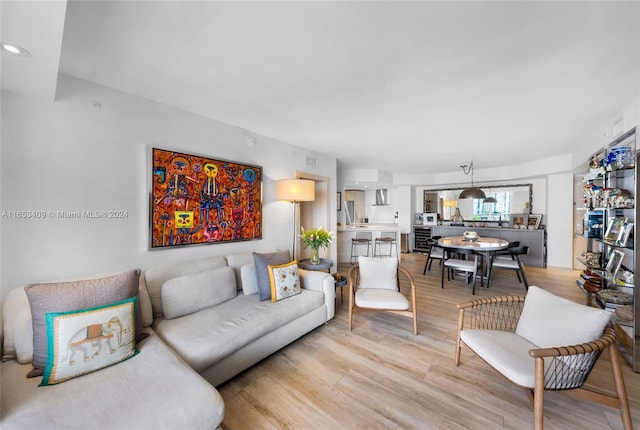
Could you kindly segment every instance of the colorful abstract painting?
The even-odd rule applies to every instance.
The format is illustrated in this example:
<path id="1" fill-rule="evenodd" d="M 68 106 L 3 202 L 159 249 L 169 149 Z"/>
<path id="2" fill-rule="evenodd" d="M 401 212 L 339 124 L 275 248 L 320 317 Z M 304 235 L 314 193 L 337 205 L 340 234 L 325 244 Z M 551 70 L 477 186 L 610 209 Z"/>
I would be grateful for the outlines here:
<path id="1" fill-rule="evenodd" d="M 208 158 L 201 156 L 153 148 L 152 155 L 151 224 L 151 249 L 200 244 L 206 244 L 261 239 L 261 193 L 262 167 Z"/>

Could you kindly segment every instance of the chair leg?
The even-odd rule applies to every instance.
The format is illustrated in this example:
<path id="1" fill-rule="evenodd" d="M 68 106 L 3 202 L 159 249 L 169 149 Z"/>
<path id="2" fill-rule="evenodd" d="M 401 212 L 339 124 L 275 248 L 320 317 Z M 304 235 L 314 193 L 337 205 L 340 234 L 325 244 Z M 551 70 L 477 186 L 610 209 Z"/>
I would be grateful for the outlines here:
<path id="1" fill-rule="evenodd" d="M 348 324 L 348 328 L 350 332 L 352 329 L 353 310 L 354 302 L 354 298 L 353 289 L 351 285 L 351 281 L 349 281 L 349 303 Z"/>
<path id="2" fill-rule="evenodd" d="M 522 282 L 524 285 L 526 291 L 528 291 L 528 283 L 526 277 L 524 268 L 518 255 L 517 257 L 517 261 L 520 269 L 519 271 L 521 274 L 522 278 Z"/>
<path id="3" fill-rule="evenodd" d="M 541 356 L 535 359 L 535 366 L 534 411 L 534 430 L 543 430 L 544 406 L 544 360 Z"/>
<path id="4" fill-rule="evenodd" d="M 413 321 L 414 335 L 418 335 L 418 330 L 417 311 L 417 304 L 415 301 L 415 294 L 412 298 L 412 305 Z"/>
<path id="5" fill-rule="evenodd" d="M 494 255 L 492 254 L 489 258 L 488 264 L 487 275 L 487 288 L 491 287 L 490 286 L 492 274 L 492 270 Z"/>
<path id="6" fill-rule="evenodd" d="M 455 363 L 456 367 L 459 365 L 461 352 L 461 343 L 460 334 L 464 326 L 464 317 L 465 309 L 461 309 L 459 310 L 458 321 L 458 330 L 456 344 L 455 359 Z"/>
<path id="7" fill-rule="evenodd" d="M 614 343 L 609 346 L 609 355 L 613 376 L 616 393 L 620 404 L 619 410 L 623 424 L 625 430 L 632 430 L 633 428 L 629 405 L 627 394 L 622 372 L 620 361 L 620 355 L 617 348 L 617 344 Z"/>
<path id="8" fill-rule="evenodd" d="M 441 288 L 444 288 L 444 273 L 446 269 L 448 275 L 448 270 L 444 264 L 441 267 Z"/>
<path id="9" fill-rule="evenodd" d="M 430 262 L 430 257 L 428 256 L 426 261 L 425 264 L 423 271 L 423 275 L 425 275 Z"/>
<path id="10" fill-rule="evenodd" d="M 476 267 L 473 273 L 473 282 L 472 291 L 472 295 L 475 295 L 475 291 L 477 278 L 477 264 Z"/>

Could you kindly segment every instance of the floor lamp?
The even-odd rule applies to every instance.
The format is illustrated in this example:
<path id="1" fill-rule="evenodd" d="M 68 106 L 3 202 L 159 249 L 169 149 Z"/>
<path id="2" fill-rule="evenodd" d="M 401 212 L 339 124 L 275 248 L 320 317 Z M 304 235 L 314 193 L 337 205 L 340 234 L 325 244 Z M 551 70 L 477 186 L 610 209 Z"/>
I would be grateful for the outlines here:
<path id="1" fill-rule="evenodd" d="M 277 200 L 288 201 L 292 203 L 293 211 L 293 234 L 292 259 L 296 258 L 295 252 L 296 246 L 295 247 L 297 234 L 296 227 L 296 204 L 301 201 L 311 201 L 315 200 L 315 183 L 313 180 L 297 179 L 292 179 L 290 180 L 280 180 L 276 182 L 276 196 Z"/>

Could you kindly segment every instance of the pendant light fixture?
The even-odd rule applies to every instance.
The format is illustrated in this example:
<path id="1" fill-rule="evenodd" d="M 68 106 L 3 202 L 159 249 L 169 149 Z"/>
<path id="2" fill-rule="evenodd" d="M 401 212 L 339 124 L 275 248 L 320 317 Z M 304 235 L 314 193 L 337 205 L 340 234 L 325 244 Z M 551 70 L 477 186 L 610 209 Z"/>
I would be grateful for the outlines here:
<path id="1" fill-rule="evenodd" d="M 490 195 L 484 199 L 483 203 L 487 203 L 485 204 L 492 203 L 496 203 L 498 202 L 496 198 L 492 195 L 492 191 L 490 188 Z"/>
<path id="2" fill-rule="evenodd" d="M 471 174 L 471 187 L 463 190 L 459 196 L 460 199 L 486 199 L 486 195 L 480 188 L 474 187 L 473 182 L 473 161 L 468 165 L 463 165 L 459 166 L 463 169 L 463 172 L 467 175 Z"/>

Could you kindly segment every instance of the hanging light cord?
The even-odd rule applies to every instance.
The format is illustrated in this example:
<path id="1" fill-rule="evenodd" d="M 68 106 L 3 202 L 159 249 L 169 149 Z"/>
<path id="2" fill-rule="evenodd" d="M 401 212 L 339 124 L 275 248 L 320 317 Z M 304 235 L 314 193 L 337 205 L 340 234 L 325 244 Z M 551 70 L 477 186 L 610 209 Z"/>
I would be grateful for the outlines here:
<path id="1" fill-rule="evenodd" d="M 471 174 L 471 185 L 473 188 L 473 160 L 469 165 L 463 164 L 465 165 L 460 165 L 460 166 L 465 174 L 465 175 L 469 175 L 470 172 Z"/>

